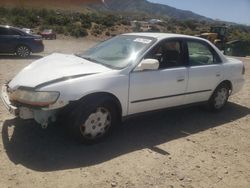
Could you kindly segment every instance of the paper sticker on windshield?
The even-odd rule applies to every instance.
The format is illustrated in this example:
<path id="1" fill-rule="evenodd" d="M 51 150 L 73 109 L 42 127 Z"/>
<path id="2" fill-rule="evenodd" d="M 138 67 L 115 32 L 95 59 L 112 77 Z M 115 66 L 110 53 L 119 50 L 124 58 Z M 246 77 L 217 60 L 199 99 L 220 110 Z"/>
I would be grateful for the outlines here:
<path id="1" fill-rule="evenodd" d="M 134 40 L 134 42 L 138 42 L 146 44 L 148 44 L 152 42 L 152 40 L 148 39 L 141 38 L 137 38 Z"/>

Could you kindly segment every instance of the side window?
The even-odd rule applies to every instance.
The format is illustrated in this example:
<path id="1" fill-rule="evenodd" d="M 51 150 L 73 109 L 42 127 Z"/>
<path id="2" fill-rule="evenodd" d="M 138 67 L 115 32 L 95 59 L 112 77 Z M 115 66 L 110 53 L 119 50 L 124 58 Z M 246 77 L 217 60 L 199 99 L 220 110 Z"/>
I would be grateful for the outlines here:
<path id="1" fill-rule="evenodd" d="M 0 28 L 0 36 L 7 35 L 8 35 L 8 29 L 2 28 Z"/>
<path id="2" fill-rule="evenodd" d="M 176 67 L 184 66 L 182 58 L 181 42 L 176 40 L 173 40 L 169 41 L 164 41 L 159 44 L 148 53 L 145 57 L 146 58 L 150 58 L 159 60 L 160 64 L 159 69 L 173 68 Z"/>
<path id="3" fill-rule="evenodd" d="M 12 29 L 8 29 L 8 35 L 20 35 L 20 33 Z"/>
<path id="4" fill-rule="evenodd" d="M 217 64 L 221 62 L 220 58 L 216 54 L 216 52 L 214 52 L 206 45 L 200 42 L 194 41 L 188 41 L 187 43 L 188 49 L 189 61 L 189 65 L 194 66 L 208 65 L 213 64 Z"/>
<path id="5" fill-rule="evenodd" d="M 20 35 L 20 33 L 14 30 L 5 28 L 0 28 L 0 36 L 9 35 Z"/>

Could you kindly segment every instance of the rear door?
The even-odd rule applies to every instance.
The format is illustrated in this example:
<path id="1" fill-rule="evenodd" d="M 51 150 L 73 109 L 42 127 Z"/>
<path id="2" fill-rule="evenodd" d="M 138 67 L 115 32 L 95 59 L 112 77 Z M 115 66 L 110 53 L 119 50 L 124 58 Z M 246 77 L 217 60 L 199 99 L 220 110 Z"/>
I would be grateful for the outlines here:
<path id="1" fill-rule="evenodd" d="M 223 77 L 222 67 L 221 60 L 218 55 L 215 51 L 207 42 L 198 40 L 193 40 L 189 39 L 191 40 L 186 40 L 186 44 L 188 57 L 187 56 L 189 66 L 188 71 L 189 80 L 188 81 L 187 95 L 185 97 L 185 104 L 206 101 L 208 100 L 214 90 L 221 81 Z"/>
<path id="2" fill-rule="evenodd" d="M 15 50 L 19 42 L 20 38 L 20 33 L 10 28 L 0 27 L 0 52 L 3 53 L 11 53 L 15 52 Z"/>
<path id="3" fill-rule="evenodd" d="M 8 39 L 7 38 L 8 32 L 6 28 L 4 28 L 0 27 L 0 53 L 2 53 L 8 51 L 6 43 L 7 43 Z"/>

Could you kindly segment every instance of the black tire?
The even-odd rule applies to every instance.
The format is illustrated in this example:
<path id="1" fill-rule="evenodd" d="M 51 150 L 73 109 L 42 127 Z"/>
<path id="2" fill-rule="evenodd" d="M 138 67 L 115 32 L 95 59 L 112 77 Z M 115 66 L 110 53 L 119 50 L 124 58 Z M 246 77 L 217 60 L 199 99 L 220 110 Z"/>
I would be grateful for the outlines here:
<path id="1" fill-rule="evenodd" d="M 17 47 L 16 50 L 16 55 L 20 57 L 25 58 L 30 56 L 31 50 L 29 49 L 30 48 L 24 45 L 21 45 Z"/>
<path id="2" fill-rule="evenodd" d="M 97 143 L 103 139 L 111 133 L 115 125 L 117 125 L 118 121 L 118 113 L 117 108 L 115 104 L 111 99 L 107 97 L 106 99 L 105 97 L 101 99 L 91 99 L 83 101 L 80 102 L 73 111 L 71 118 L 69 118 L 69 120 L 71 119 L 72 125 L 67 127 L 70 129 L 71 135 L 72 136 L 79 142 L 89 144 Z M 107 118 L 105 121 L 101 120 L 101 115 L 100 117 L 95 114 L 101 113 L 105 113 L 107 112 L 108 113 Z M 96 130 L 97 133 L 96 136 L 93 136 Z M 93 134 L 88 132 L 94 132 Z M 110 120 L 110 123 L 106 123 L 109 122 Z"/>
<path id="3" fill-rule="evenodd" d="M 208 103 L 208 109 L 215 112 L 220 111 L 224 108 L 228 101 L 228 100 L 230 93 L 230 89 L 228 85 L 224 83 L 222 83 L 216 88 L 213 94 L 209 100 Z"/>

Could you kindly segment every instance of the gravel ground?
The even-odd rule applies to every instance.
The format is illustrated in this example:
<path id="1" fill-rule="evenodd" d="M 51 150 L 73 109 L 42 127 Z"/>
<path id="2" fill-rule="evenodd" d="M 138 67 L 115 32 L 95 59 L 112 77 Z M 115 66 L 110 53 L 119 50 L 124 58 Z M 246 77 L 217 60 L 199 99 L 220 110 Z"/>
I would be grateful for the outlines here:
<path id="1" fill-rule="evenodd" d="M 128 120 L 121 125 L 107 141 L 91 146 L 79 145 L 69 140 L 61 129 L 52 126 L 43 131 L 34 121 L 24 121 L 16 119 L 7 113 L 0 101 L 0 133 L 2 137 L 0 141 L 0 188 L 21 187 L 25 188 L 34 187 L 66 187 L 73 187 L 77 188 L 84 187 L 162 187 L 166 188 L 181 187 L 210 187 L 226 188 L 231 187 L 239 188 L 250 188 L 250 108 L 250 59 L 242 58 L 246 67 L 246 84 L 241 92 L 230 98 L 230 102 L 223 112 L 217 114 L 204 111 L 197 107 L 174 110 L 168 110 L 146 116 Z M 72 40 L 60 39 L 55 41 L 45 41 L 46 48 L 44 53 L 33 56 L 29 59 L 21 59 L 11 56 L 0 56 L 0 86 L 24 67 L 36 59 L 54 52 L 74 53 L 80 51 L 88 46 L 94 45 L 95 41 L 85 40 Z"/>

